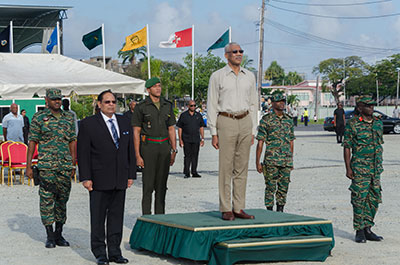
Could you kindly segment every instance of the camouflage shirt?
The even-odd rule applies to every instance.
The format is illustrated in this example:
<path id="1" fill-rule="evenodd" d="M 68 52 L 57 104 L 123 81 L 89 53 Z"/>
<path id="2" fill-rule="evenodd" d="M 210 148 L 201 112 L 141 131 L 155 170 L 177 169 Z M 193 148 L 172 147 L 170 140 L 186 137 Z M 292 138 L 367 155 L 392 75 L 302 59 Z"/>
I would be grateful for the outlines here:
<path id="1" fill-rule="evenodd" d="M 273 111 L 263 116 L 260 122 L 258 129 L 257 140 L 262 140 L 266 143 L 266 147 L 264 160 L 264 164 L 268 165 L 288 167 L 293 167 L 293 155 L 290 146 L 290 142 L 295 139 L 293 121 L 290 115 L 283 113 L 283 117 L 280 117 Z"/>
<path id="2" fill-rule="evenodd" d="M 383 170 L 382 163 L 382 156 L 383 150 L 382 146 L 383 142 L 383 123 L 378 117 L 374 117 L 371 123 L 363 120 L 362 116 L 355 116 L 347 122 L 344 137 L 343 146 L 352 150 L 351 167 L 352 169 L 362 173 L 369 174 L 372 169 L 376 168 L 376 174 L 380 174 Z"/>
<path id="3" fill-rule="evenodd" d="M 34 114 L 31 124 L 30 129 L 29 141 L 34 141 L 38 143 L 38 168 L 43 169 L 61 169 L 68 170 L 74 168 L 73 163 L 69 148 L 69 143 L 76 140 L 75 126 L 74 117 L 72 113 L 61 110 L 58 118 L 51 113 L 50 109 L 47 108 Z"/>

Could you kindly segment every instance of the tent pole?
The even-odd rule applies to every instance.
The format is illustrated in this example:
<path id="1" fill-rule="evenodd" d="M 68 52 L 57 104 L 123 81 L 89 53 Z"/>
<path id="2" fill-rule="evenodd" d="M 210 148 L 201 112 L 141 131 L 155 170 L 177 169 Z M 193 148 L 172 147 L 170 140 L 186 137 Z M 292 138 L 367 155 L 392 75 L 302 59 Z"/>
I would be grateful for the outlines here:
<path id="1" fill-rule="evenodd" d="M 10 34 L 9 38 L 10 44 L 10 49 L 11 53 L 14 53 L 14 49 L 13 34 L 13 22 L 11 19 L 10 24 Z"/>
<path id="2" fill-rule="evenodd" d="M 57 54 L 60 55 L 61 48 L 60 39 L 60 34 L 59 25 L 59 21 L 57 21 L 57 26 L 56 24 L 57 30 Z"/>
<path id="3" fill-rule="evenodd" d="M 105 52 L 105 35 L 104 26 L 104 22 L 102 25 L 102 38 L 103 54 L 103 68 L 106 69 L 106 65 Z"/>

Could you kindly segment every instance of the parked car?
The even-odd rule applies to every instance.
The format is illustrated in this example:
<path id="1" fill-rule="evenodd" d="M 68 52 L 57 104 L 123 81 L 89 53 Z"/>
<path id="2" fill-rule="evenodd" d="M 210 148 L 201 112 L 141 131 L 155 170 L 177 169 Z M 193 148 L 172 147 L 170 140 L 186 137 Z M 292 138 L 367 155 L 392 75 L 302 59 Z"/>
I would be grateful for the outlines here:
<path id="1" fill-rule="evenodd" d="M 396 134 L 400 134 L 400 119 L 396 118 L 393 118 L 386 115 L 379 111 L 375 110 L 374 109 L 374 114 L 372 115 L 380 117 L 383 123 L 384 127 L 384 133 L 388 133 L 393 132 Z M 325 131 L 335 131 L 334 126 L 334 117 L 326 117 L 324 121 L 324 123 L 323 127 Z M 345 116 L 346 122 L 351 119 L 354 115 L 354 111 L 345 111 Z"/>

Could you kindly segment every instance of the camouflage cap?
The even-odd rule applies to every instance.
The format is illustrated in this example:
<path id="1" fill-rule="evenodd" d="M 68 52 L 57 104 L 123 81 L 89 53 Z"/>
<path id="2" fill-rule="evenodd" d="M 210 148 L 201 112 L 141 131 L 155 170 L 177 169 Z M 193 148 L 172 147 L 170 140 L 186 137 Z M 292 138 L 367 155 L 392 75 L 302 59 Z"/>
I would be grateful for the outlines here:
<path id="1" fill-rule="evenodd" d="M 286 98 L 284 94 L 282 93 L 275 93 L 277 94 L 273 94 L 270 98 L 272 102 L 286 101 Z"/>
<path id="2" fill-rule="evenodd" d="M 370 105 L 375 105 L 377 101 L 373 100 L 372 96 L 366 95 L 362 95 L 358 97 L 356 101 L 358 103 L 362 103 Z"/>
<path id="3" fill-rule="evenodd" d="M 157 83 L 161 83 L 160 79 L 157 77 L 153 77 L 149 79 L 148 79 L 145 84 L 145 87 L 148 88 L 149 88 L 157 84 Z"/>
<path id="4" fill-rule="evenodd" d="M 62 97 L 61 90 L 59 89 L 53 88 L 49 88 L 51 89 L 46 89 L 46 97 L 50 99 L 61 99 Z"/>

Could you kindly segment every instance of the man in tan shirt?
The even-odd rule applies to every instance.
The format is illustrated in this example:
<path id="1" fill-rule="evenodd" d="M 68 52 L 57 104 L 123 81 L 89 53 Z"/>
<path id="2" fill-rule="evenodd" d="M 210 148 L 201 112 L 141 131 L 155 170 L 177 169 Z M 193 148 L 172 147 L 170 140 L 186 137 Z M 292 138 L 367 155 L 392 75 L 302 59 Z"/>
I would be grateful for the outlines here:
<path id="1" fill-rule="evenodd" d="M 225 48 L 225 54 L 228 64 L 223 68 L 218 70 L 211 75 L 209 83 L 207 108 L 208 116 L 207 122 L 211 132 L 213 147 L 219 150 L 219 194 L 220 208 L 223 220 L 234 220 L 235 218 L 254 219 L 254 216 L 246 214 L 243 210 L 245 207 L 245 200 L 249 155 L 251 146 L 254 142 L 254 135 L 256 134 L 257 116 L 257 100 L 255 74 L 240 66 L 243 55 L 243 51 L 239 44 L 231 42 Z"/>

